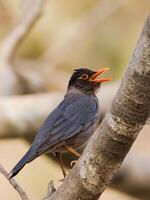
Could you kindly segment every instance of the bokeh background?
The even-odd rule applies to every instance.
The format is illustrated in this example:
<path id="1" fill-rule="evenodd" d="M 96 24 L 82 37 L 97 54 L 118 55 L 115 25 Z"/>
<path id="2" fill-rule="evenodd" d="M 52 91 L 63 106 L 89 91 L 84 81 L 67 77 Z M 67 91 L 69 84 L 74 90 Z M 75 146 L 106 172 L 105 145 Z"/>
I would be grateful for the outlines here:
<path id="1" fill-rule="evenodd" d="M 41 14 L 36 19 L 24 36 L 16 42 L 17 44 L 13 50 L 10 57 L 5 56 L 11 46 L 11 39 L 16 40 L 13 34 L 21 24 L 24 24 L 30 13 L 34 13 L 35 5 L 32 0 L 25 1 L 15 0 L 0 0 L 0 102 L 0 162 L 8 172 L 13 167 L 28 149 L 37 129 L 40 125 L 48 113 L 58 104 L 66 90 L 69 77 L 75 68 L 83 67 L 87 67 L 94 70 L 106 66 L 111 68 L 107 75 L 113 77 L 113 82 L 102 87 L 103 102 L 105 109 L 102 108 L 104 114 L 110 104 L 132 54 L 145 20 L 150 10 L 150 1 L 146 0 L 114 0 L 72 0 L 46 1 L 40 6 Z M 114 182 L 113 186 L 104 192 L 101 198 L 103 200 L 113 200 L 120 199 L 124 200 L 141 199 L 150 199 L 150 162 L 149 155 L 150 151 L 149 142 L 150 137 L 149 134 L 150 128 L 147 126 L 138 138 Z M 46 193 L 47 185 L 50 180 L 54 180 L 55 187 L 62 183 L 58 181 L 62 178 L 62 174 L 57 162 L 52 157 L 44 155 L 26 166 L 16 178 L 16 179 L 27 192 L 29 196 L 32 200 L 38 200 L 43 198 Z M 13 200 L 20 199 L 18 195 L 5 178 L 0 173 L 0 199 L 9 200 Z M 65 154 L 64 159 L 67 168 L 72 157 Z"/>

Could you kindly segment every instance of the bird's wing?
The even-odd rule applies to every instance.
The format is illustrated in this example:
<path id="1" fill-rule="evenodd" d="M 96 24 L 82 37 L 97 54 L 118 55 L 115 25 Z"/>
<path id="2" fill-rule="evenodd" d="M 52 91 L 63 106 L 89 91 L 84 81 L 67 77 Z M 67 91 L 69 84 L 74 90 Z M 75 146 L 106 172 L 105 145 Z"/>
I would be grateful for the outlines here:
<path id="1" fill-rule="evenodd" d="M 85 130 L 95 122 L 99 117 L 98 108 L 98 104 L 95 99 L 90 97 L 86 95 L 82 95 L 80 96 L 69 97 L 64 98 L 64 99 L 60 105 L 50 114 L 40 129 L 34 141 L 32 146 L 38 154 L 39 154 L 46 151 L 52 146 L 56 145 L 68 139 Z"/>

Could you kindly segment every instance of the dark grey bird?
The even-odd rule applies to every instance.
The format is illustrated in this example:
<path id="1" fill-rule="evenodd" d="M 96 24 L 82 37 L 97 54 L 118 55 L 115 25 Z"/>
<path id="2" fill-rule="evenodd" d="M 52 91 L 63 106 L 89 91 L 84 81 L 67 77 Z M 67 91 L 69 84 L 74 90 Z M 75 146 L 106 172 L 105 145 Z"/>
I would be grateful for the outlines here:
<path id="1" fill-rule="evenodd" d="M 53 152 L 58 157 L 64 176 L 66 175 L 61 158 L 61 154 L 66 151 L 70 151 L 77 156 L 81 155 L 76 151 L 81 145 L 84 145 L 95 131 L 98 125 L 100 115 L 100 111 L 99 104 L 96 94 L 102 82 L 112 80 L 109 78 L 104 78 L 96 79 L 100 74 L 108 70 L 108 68 L 104 68 L 96 71 L 93 71 L 85 68 L 81 68 L 75 70 L 69 81 L 68 88 L 63 100 L 48 116 L 42 125 L 37 134 L 30 148 L 27 152 L 23 157 L 11 171 L 8 176 L 11 178 L 18 174 L 19 171 L 28 163 L 32 161 L 44 153 Z"/>

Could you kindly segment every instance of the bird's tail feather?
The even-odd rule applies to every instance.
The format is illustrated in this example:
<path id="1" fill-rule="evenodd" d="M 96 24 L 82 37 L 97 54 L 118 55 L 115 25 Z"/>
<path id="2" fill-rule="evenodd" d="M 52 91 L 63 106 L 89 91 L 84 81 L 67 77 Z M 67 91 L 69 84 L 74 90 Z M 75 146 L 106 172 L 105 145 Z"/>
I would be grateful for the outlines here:
<path id="1" fill-rule="evenodd" d="M 10 179 L 18 174 L 18 173 L 25 165 L 26 164 L 31 161 L 33 160 L 34 154 L 33 149 L 29 149 L 25 155 L 23 157 L 16 165 L 11 171 L 10 170 L 9 177 Z"/>

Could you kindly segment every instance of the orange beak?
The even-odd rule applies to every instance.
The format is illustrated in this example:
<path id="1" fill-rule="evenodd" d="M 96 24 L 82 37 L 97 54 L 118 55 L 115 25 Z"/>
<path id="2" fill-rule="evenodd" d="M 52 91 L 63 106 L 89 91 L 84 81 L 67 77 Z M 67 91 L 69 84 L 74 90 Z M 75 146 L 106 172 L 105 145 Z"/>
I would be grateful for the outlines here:
<path id="1" fill-rule="evenodd" d="M 104 78 L 96 79 L 98 76 L 104 72 L 108 71 L 110 69 L 106 67 L 107 68 L 103 68 L 101 69 L 96 71 L 96 73 L 91 76 L 90 81 L 93 82 L 99 83 L 107 81 L 111 81 L 113 79 L 111 78 Z"/>

